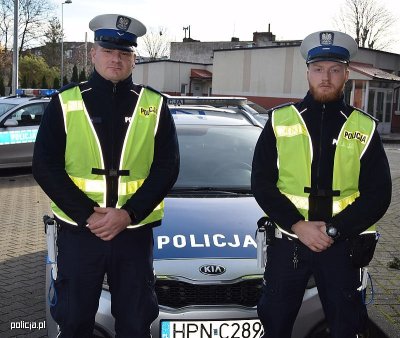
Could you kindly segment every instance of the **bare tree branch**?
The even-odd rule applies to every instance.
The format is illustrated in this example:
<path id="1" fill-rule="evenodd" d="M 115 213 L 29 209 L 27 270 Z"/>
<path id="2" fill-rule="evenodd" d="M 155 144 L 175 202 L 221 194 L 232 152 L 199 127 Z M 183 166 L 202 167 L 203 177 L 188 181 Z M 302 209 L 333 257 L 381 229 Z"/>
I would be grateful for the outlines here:
<path id="1" fill-rule="evenodd" d="M 165 27 L 159 27 L 158 29 L 150 28 L 145 35 L 142 40 L 142 44 L 144 43 L 143 53 L 149 56 L 151 60 L 159 59 L 160 58 L 169 55 L 169 40 L 167 35 L 167 31 Z"/>
<path id="2" fill-rule="evenodd" d="M 54 8 L 50 1 L 51 0 L 19 0 L 18 26 L 19 34 L 19 48 L 20 52 L 25 49 L 30 47 L 34 44 L 38 43 L 43 35 L 48 24 L 48 18 L 53 16 Z M 12 40 L 13 32 L 12 27 L 14 19 L 14 0 L 0 0 L 0 43 L 9 48 L 9 45 Z"/>
<path id="3" fill-rule="evenodd" d="M 396 36 L 392 30 L 397 19 L 382 5 L 381 5 L 375 0 L 346 0 L 344 7 L 341 10 L 339 16 L 335 19 L 335 23 L 339 30 L 343 31 L 353 36 L 360 47 L 371 48 L 381 50 L 390 48 L 394 41 L 392 37 Z"/>

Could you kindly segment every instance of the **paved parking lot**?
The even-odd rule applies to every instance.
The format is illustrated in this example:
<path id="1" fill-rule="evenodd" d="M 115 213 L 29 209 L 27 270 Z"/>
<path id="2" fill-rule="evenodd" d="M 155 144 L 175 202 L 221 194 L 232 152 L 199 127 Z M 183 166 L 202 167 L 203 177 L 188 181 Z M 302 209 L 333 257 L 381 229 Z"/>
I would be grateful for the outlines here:
<path id="1" fill-rule="evenodd" d="M 44 296 L 45 252 L 45 240 L 42 219 L 43 215 L 50 212 L 48 199 L 37 185 L 28 171 L 18 175 L 0 171 L 0 234 L 0 337 L 47 337 L 45 327 L 45 300 Z M 370 316 L 377 325 L 390 338 L 400 337 L 400 270 L 388 268 L 387 264 L 396 257 L 400 259 L 400 144 L 386 144 L 385 147 L 390 161 L 393 181 L 393 196 L 390 208 L 380 224 L 381 237 L 373 260 L 370 267 L 375 294 L 373 303 L 368 306 Z"/>
<path id="2" fill-rule="evenodd" d="M 400 337 L 400 270 L 396 269 L 388 268 L 388 263 L 393 261 L 395 257 L 400 258 L 400 153 L 400 144 L 386 144 L 385 147 L 389 160 L 391 168 L 393 187 L 392 201 L 388 211 L 384 217 L 379 223 L 379 230 L 381 234 L 374 257 L 370 265 L 370 270 L 374 287 L 375 294 L 375 298 L 372 304 L 368 306 L 370 316 L 379 327 L 391 338 L 396 338 Z"/>
<path id="3" fill-rule="evenodd" d="M 0 244 L 0 337 L 47 337 L 45 328 L 35 329 L 32 326 L 43 326 L 45 318 L 44 286 L 45 260 L 45 245 L 44 228 L 41 222 L 42 215 L 49 212 L 49 203 L 47 198 L 35 182 L 30 174 L 18 176 L 0 177 L 0 198 L 1 202 L 0 217 L 0 227 L 1 231 Z"/>

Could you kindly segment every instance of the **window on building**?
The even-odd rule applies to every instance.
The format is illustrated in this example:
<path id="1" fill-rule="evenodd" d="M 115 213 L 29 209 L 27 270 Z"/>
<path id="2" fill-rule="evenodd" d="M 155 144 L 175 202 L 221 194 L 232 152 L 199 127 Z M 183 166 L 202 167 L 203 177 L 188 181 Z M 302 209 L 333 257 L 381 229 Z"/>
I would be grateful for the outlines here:
<path id="1" fill-rule="evenodd" d="M 370 88 L 369 92 L 368 103 L 368 113 L 372 114 L 376 118 L 381 122 L 385 122 L 387 123 L 391 121 L 392 105 L 393 92 L 391 89 L 381 88 Z"/>
<path id="2" fill-rule="evenodd" d="M 394 111 L 400 112 L 400 91 L 397 87 L 397 91 L 395 88 L 394 93 Z"/>
<path id="3" fill-rule="evenodd" d="M 72 58 L 72 50 L 67 50 L 65 53 L 66 58 Z"/>
<path id="4" fill-rule="evenodd" d="M 181 88 L 180 92 L 182 95 L 186 95 L 186 92 L 187 84 L 181 84 Z"/>
<path id="5" fill-rule="evenodd" d="M 366 86 L 367 82 L 362 80 L 355 80 L 353 103 L 354 106 L 363 110 L 365 110 L 365 104 Z"/>
<path id="6" fill-rule="evenodd" d="M 387 91 L 386 96 L 386 105 L 384 121 L 386 122 L 390 122 L 391 121 L 392 111 L 392 106 L 393 92 L 390 90 L 391 91 Z"/>
<path id="7" fill-rule="evenodd" d="M 346 103 L 351 104 L 352 104 L 351 99 L 352 85 L 353 81 L 347 81 L 345 85 L 344 94 L 344 99 Z"/>

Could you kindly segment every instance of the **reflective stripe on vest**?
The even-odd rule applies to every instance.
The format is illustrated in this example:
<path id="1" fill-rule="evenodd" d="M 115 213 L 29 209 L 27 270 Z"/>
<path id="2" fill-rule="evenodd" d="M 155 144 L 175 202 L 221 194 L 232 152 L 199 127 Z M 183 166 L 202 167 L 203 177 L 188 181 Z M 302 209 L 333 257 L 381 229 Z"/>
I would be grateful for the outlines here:
<path id="1" fill-rule="evenodd" d="M 156 92 L 146 89 L 142 89 L 138 99 L 137 105 L 127 132 L 127 136 L 124 141 L 120 165 L 120 170 L 129 169 L 129 176 L 119 176 L 118 200 L 117 207 L 123 206 L 130 197 L 137 191 L 149 174 L 154 155 L 154 149 L 155 135 L 158 128 L 160 113 L 162 106 L 162 96 Z M 162 201 L 154 209 L 140 224 L 133 226 L 129 226 L 130 228 L 137 227 L 162 219 L 164 214 L 164 202 Z"/>
<path id="2" fill-rule="evenodd" d="M 83 101 L 79 87 L 74 87 L 59 94 L 59 96 L 63 111 L 66 135 L 65 165 L 66 171 L 75 185 L 89 197 L 103 207 L 106 203 L 107 189 L 105 175 L 92 174 L 92 168 L 105 169 L 100 143 Z M 118 182 L 118 197 L 117 208 L 121 207 L 139 188 L 148 176 L 154 155 L 154 139 L 157 131 L 162 101 L 161 95 L 147 89 L 142 88 L 125 137 L 119 168 L 121 170 L 129 170 L 129 176 L 120 176 Z M 163 202 L 161 202 L 148 217 L 139 224 L 128 228 L 138 227 L 159 220 L 163 217 Z M 52 202 L 52 210 L 58 218 L 68 223 L 75 225 L 77 224 Z"/>
<path id="3" fill-rule="evenodd" d="M 309 193 L 304 193 L 304 187 L 311 187 L 312 142 L 302 116 L 294 106 L 285 106 L 274 111 L 272 115 L 272 126 L 276 137 L 278 158 L 277 163 L 279 175 L 277 185 L 279 189 L 296 207 L 306 220 L 308 220 L 309 202 Z M 360 169 L 360 161 L 370 142 L 376 126 L 373 120 L 358 110 L 354 110 L 342 127 L 337 142 L 334 161 L 332 189 L 340 191 L 340 196 L 333 196 L 332 209 L 333 216 L 339 213 L 356 200 L 359 195 L 358 184 Z M 278 226 L 279 230 L 292 237 L 298 237 L 284 230 Z M 372 225 L 365 233 L 373 232 L 377 229 Z"/>

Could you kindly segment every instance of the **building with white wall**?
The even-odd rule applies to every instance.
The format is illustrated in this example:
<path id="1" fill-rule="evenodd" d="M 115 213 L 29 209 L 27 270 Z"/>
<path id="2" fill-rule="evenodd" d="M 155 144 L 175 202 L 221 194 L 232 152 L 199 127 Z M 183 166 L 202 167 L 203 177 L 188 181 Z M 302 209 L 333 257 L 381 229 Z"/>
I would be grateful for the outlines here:
<path id="1" fill-rule="evenodd" d="M 259 47 L 248 44 L 244 47 L 218 48 L 213 44 L 211 63 L 200 63 L 188 62 L 192 55 L 195 60 L 200 51 L 205 59 L 209 52 L 210 45 L 203 45 L 203 49 L 198 46 L 191 51 L 183 41 L 185 61 L 170 60 L 140 63 L 135 66 L 134 77 L 135 82 L 147 84 L 161 91 L 172 94 L 193 95 L 244 96 L 257 103 L 267 108 L 290 101 L 298 101 L 304 97 L 308 89 L 306 74 L 307 68 L 305 62 L 300 53 L 300 41 L 295 41 L 288 43 L 281 43 L 277 42 L 269 46 Z M 400 132 L 400 55 L 386 52 L 361 48 L 350 66 L 350 75 L 345 91 L 346 101 L 355 106 L 369 112 L 381 121 L 379 127 L 380 133 Z M 202 44 L 202 42 L 191 42 L 190 44 Z"/>

